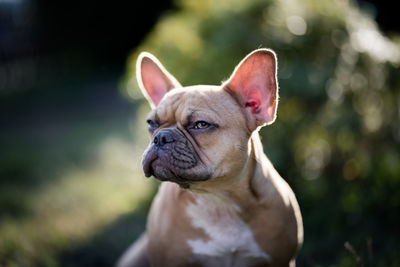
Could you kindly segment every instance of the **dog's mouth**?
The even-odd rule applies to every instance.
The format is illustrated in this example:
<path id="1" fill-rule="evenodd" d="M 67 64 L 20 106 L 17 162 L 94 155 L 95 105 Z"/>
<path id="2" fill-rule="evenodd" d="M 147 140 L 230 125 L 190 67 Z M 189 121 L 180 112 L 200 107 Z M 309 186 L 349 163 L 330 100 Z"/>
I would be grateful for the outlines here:
<path id="1" fill-rule="evenodd" d="M 151 177 L 154 173 L 154 171 L 152 167 L 152 163 L 158 158 L 156 151 L 148 149 L 145 153 L 143 157 L 142 164 L 144 173 L 146 177 Z"/>
<path id="2" fill-rule="evenodd" d="M 152 176 L 161 181 L 170 181 L 178 184 L 184 188 L 188 188 L 191 182 L 208 180 L 211 176 L 211 175 L 203 165 L 197 160 L 196 155 L 180 154 L 174 149 L 161 149 L 156 146 L 152 145 L 144 152 L 142 163 L 144 173 L 147 178 Z"/>

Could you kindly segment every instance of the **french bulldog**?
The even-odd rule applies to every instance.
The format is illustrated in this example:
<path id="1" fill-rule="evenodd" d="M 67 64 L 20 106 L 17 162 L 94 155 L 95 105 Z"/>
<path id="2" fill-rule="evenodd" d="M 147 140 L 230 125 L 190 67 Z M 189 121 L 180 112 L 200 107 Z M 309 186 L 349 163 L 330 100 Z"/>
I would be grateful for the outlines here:
<path id="1" fill-rule="evenodd" d="M 168 72 L 154 56 L 146 52 L 141 53 L 137 62 L 137 77 L 139 86 L 153 109 L 146 119 L 150 136 L 150 143 L 143 156 L 142 164 L 145 177 L 153 176 L 162 182 L 149 212 L 146 232 L 131 246 L 118 263 L 118 267 L 137 266 L 218 266 L 267 266 L 271 267 L 295 266 L 295 257 L 303 241 L 303 229 L 301 213 L 293 191 L 272 165 L 264 153 L 258 132 L 261 127 L 273 123 L 276 118 L 278 102 L 277 61 L 275 53 L 268 49 L 258 49 L 249 54 L 238 64 L 230 78 L 219 86 L 199 85 L 184 87 Z"/>

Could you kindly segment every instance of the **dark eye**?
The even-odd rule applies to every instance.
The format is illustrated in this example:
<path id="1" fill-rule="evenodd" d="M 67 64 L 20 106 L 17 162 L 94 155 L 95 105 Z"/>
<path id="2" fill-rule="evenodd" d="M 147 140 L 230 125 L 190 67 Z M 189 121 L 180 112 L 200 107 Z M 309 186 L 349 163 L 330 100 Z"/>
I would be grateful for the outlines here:
<path id="1" fill-rule="evenodd" d="M 196 129 L 202 129 L 210 127 L 210 124 L 204 121 L 199 121 L 195 123 L 193 128 Z"/>
<path id="2" fill-rule="evenodd" d="M 150 130 L 154 130 L 155 129 L 158 127 L 158 123 L 155 121 L 149 119 L 149 120 L 146 121 Z"/>

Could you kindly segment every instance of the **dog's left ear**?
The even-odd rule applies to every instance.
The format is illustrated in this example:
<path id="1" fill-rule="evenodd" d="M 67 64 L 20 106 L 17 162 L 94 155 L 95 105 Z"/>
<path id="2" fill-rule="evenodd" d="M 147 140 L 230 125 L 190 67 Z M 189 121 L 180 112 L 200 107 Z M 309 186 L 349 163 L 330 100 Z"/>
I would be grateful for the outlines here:
<path id="1" fill-rule="evenodd" d="M 139 56 L 137 61 L 136 68 L 136 74 L 138 82 L 143 94 L 144 94 L 153 109 L 158 104 L 166 93 L 170 90 L 174 88 L 178 88 L 182 87 L 180 83 L 166 70 L 156 57 L 151 54 L 147 52 L 142 52 Z"/>
<path id="2" fill-rule="evenodd" d="M 270 124 L 274 122 L 276 118 L 277 107 L 278 103 L 278 93 L 277 70 L 277 61 L 275 53 L 271 50 L 267 49 L 259 49 L 254 51 L 247 56 L 238 64 L 230 78 L 222 86 L 233 94 L 241 106 L 245 109 L 251 126 L 252 131 L 259 126 Z"/>

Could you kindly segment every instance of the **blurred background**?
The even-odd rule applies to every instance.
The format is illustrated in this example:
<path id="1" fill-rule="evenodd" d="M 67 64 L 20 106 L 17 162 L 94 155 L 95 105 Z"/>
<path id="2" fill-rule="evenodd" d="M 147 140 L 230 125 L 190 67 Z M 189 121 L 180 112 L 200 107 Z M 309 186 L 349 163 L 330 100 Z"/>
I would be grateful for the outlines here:
<path id="1" fill-rule="evenodd" d="M 149 109 L 136 84 L 135 63 L 138 52 L 145 50 L 154 53 L 183 85 L 201 84 L 218 84 L 229 76 L 236 64 L 249 52 L 260 47 L 267 47 L 277 51 L 279 62 L 280 100 L 277 122 L 261 130 L 265 151 L 277 169 L 295 190 L 303 215 L 306 239 L 297 259 L 297 266 L 400 266 L 400 208 L 400 21 L 389 1 L 308 0 L 229 0 L 121 1 L 117 3 L 93 1 L 0 0 L 0 266 L 111 266 L 126 248 L 145 228 L 146 214 L 158 184 L 152 179 L 144 179 L 140 165 L 141 155 L 148 141 L 144 118 Z"/>

